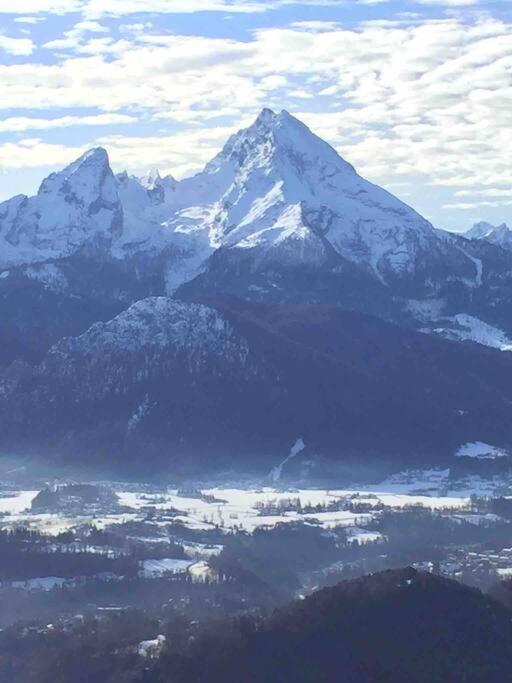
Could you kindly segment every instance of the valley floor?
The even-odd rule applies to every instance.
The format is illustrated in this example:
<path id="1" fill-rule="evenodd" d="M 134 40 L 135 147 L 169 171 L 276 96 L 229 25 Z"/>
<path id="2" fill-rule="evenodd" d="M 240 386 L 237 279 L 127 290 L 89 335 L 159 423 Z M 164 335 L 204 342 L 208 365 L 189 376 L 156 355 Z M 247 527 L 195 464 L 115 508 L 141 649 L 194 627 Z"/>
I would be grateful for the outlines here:
<path id="1" fill-rule="evenodd" d="M 178 620 L 203 626 L 215 620 L 268 612 L 294 598 L 303 598 L 322 587 L 373 572 L 409 566 L 492 591 L 512 576 L 512 476 L 507 472 L 484 476 L 441 469 L 403 471 L 377 484 L 335 489 L 296 487 L 280 481 L 225 488 L 206 484 L 181 487 L 115 482 L 55 482 L 47 486 L 36 480 L 26 480 L 25 486 L 5 481 L 0 491 L 0 597 L 3 607 L 0 617 L 0 664 L 13 656 L 13 648 L 31 647 L 58 632 L 72 644 L 78 632 L 89 634 L 113 628 L 119 632 L 115 647 L 130 647 L 138 666 L 147 657 L 157 657 L 166 640 L 158 639 Z"/>

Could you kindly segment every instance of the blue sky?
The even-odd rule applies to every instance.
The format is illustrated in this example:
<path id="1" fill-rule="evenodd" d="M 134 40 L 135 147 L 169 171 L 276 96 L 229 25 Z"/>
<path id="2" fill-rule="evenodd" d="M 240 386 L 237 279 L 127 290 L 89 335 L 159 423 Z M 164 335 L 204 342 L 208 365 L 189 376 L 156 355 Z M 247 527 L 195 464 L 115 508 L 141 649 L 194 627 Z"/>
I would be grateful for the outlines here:
<path id="1" fill-rule="evenodd" d="M 0 0 L 0 201 L 18 193 L 35 193 L 41 179 L 94 145 L 107 147 L 114 170 L 141 174 L 153 167 L 181 178 L 196 171 L 217 152 L 231 132 L 250 123 L 263 106 L 290 110 L 330 143 L 367 178 L 382 185 L 424 214 L 438 227 L 463 230 L 478 220 L 512 223 L 512 1 L 420 0 L 411 3 L 373 0 L 101 0 Z"/>

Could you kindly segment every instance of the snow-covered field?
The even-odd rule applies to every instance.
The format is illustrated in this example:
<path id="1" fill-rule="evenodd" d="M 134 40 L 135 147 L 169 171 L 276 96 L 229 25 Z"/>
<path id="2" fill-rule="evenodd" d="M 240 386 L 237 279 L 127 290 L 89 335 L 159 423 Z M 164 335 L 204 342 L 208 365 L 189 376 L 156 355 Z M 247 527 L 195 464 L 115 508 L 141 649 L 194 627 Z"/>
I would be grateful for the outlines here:
<path id="1" fill-rule="evenodd" d="M 24 526 L 50 534 L 56 534 L 88 523 L 102 529 L 114 524 L 146 520 L 148 507 L 153 509 L 152 523 L 163 527 L 172 521 L 181 523 L 189 529 L 204 531 L 215 529 L 227 532 L 241 530 L 251 533 L 258 529 L 301 521 L 327 529 L 345 527 L 369 541 L 365 527 L 377 513 L 382 504 L 398 510 L 412 505 L 464 515 L 470 512 L 470 494 L 491 495 L 498 489 L 503 496 L 504 481 L 483 480 L 475 477 L 466 479 L 456 485 L 449 479 L 449 470 L 434 469 L 404 472 L 393 476 L 377 485 L 346 489 L 288 489 L 276 486 L 257 488 L 212 488 L 184 495 L 175 489 L 153 492 L 142 486 L 139 492 L 135 486 L 114 486 L 122 509 L 118 514 L 71 516 L 55 514 L 31 514 L 30 505 L 37 492 L 30 490 L 8 493 L 0 497 L 0 524 L 5 528 Z M 194 559 L 206 559 L 213 554 L 220 552 L 221 547 L 189 544 L 187 555 Z M 358 513 L 347 510 L 350 503 L 364 506 L 364 512 Z"/>
<path id="2" fill-rule="evenodd" d="M 120 507 L 117 512 L 110 505 L 109 512 L 85 514 L 31 513 L 30 507 L 37 490 L 6 491 L 0 494 L 0 527 L 6 529 L 22 527 L 40 531 L 51 536 L 87 525 L 102 529 L 118 524 L 142 521 L 144 525 L 125 528 L 126 539 L 148 544 L 148 554 L 140 562 L 140 576 L 148 580 L 173 574 L 186 575 L 194 582 L 216 581 L 219 577 L 208 561 L 222 552 L 224 541 L 222 535 L 238 531 L 253 534 L 256 530 L 300 522 L 329 532 L 337 528 L 343 528 L 348 544 L 363 545 L 386 542 L 386 537 L 375 529 L 374 521 L 382 514 L 382 508 L 398 510 L 413 506 L 433 510 L 456 522 L 490 527 L 502 521 L 496 514 L 480 511 L 471 502 L 471 494 L 487 496 L 512 496 L 512 480 L 501 477 L 483 479 L 475 476 L 453 481 L 449 469 L 401 471 L 378 484 L 337 489 L 287 488 L 274 481 L 272 486 L 191 489 L 185 492 L 174 488 L 158 489 L 142 484 L 109 484 L 117 495 Z M 71 585 L 67 579 L 52 576 L 11 583 L 15 589 L 47 591 L 57 586 Z M 176 541 L 184 548 L 179 560 L 172 552 L 152 554 L 151 546 Z M 505 572 L 507 557 L 498 566 Z M 92 545 L 89 552 L 97 552 Z"/>
<path id="3" fill-rule="evenodd" d="M 56 587 L 61 587 L 67 584 L 72 584 L 73 581 L 60 577 L 42 577 L 25 580 L 26 581 L 13 581 L 9 584 L 14 588 L 18 588 L 30 591 L 49 591 Z"/>
<path id="4" fill-rule="evenodd" d="M 152 560 L 144 560 L 142 563 L 141 573 L 146 578 L 153 578 L 167 574 L 182 573 L 186 572 L 193 563 L 194 562 L 188 560 L 172 559 L 164 558 L 166 559 Z"/>
<path id="5" fill-rule="evenodd" d="M 38 491 L 13 491 L 0 494 L 0 515 L 6 514 L 17 515 L 27 510 L 30 506 Z"/>

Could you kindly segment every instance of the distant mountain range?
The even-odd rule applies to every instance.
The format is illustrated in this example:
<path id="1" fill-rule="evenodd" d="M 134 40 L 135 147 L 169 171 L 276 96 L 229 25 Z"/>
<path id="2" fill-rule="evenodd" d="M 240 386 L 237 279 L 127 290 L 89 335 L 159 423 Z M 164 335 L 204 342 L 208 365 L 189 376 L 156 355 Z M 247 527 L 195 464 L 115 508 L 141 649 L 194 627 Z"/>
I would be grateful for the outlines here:
<path id="1" fill-rule="evenodd" d="M 450 458 L 460 445 L 475 439 L 511 449 L 512 429 L 507 423 L 512 395 L 512 242 L 508 228 L 479 224 L 463 236 L 438 230 L 397 198 L 365 180 L 327 144 L 291 115 L 264 110 L 252 126 L 234 135 L 201 173 L 181 181 L 153 173 L 144 178 L 112 173 L 105 150 L 92 150 L 62 171 L 44 180 L 36 197 L 18 196 L 0 205 L 0 448 L 7 451 L 124 462 L 142 462 L 146 453 L 161 467 L 238 466 L 262 469 L 275 464 L 299 437 L 304 438 L 303 467 L 314 469 L 316 461 L 436 461 Z"/>
<path id="2" fill-rule="evenodd" d="M 484 240 L 501 247 L 505 249 L 512 249 L 512 232 L 508 225 L 504 223 L 498 226 L 494 226 L 486 222 L 480 222 L 476 224 L 464 234 L 465 237 L 474 240 Z"/>

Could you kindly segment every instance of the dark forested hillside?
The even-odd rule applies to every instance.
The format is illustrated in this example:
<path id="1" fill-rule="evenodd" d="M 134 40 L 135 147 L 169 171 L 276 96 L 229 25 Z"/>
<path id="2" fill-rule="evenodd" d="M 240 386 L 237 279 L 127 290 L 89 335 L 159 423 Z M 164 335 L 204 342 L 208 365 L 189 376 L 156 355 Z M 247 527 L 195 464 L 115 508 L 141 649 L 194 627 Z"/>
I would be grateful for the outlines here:
<path id="1" fill-rule="evenodd" d="M 29 632 L 20 637 L 10 630 L 0 634 L 0 678 L 15 683 L 127 683 L 345 683 L 506 683 L 512 679 L 512 613 L 509 608 L 476 590 L 444 578 L 407 569 L 384 572 L 344 582 L 278 609 L 271 616 L 263 617 L 249 612 L 228 620 L 208 620 L 201 622 L 174 617 L 165 624 L 152 623 L 147 617 L 130 611 L 114 617 L 112 622 L 80 623 L 63 631 L 51 630 L 44 635 Z M 158 656 L 147 658 L 137 654 L 137 644 L 149 632 L 166 634 L 166 645 Z"/>
<path id="2" fill-rule="evenodd" d="M 346 467 L 358 462 L 420 464 L 450 460 L 463 442 L 482 441 L 506 448 L 512 447 L 512 432 L 508 418 L 512 396 L 512 356 L 477 344 L 460 344 L 404 329 L 376 318 L 330 306 L 294 305 L 280 306 L 221 300 L 205 301 L 208 305 L 158 298 L 141 301 L 107 324 L 96 324 L 84 335 L 62 341 L 52 349 L 40 365 L 0 377 L 0 448 L 25 452 L 62 454 L 66 462 L 97 462 L 136 470 L 141 452 L 151 455 L 154 470 L 169 467 L 189 473 L 226 468 L 267 473 L 300 436 L 308 447 L 301 456 L 309 463 L 339 462 Z"/>
<path id="3" fill-rule="evenodd" d="M 183 659 L 171 656 L 161 660 L 155 681 L 189 683 L 193 681 L 209 683 L 232 681 L 244 683 L 420 683 L 504 683 L 512 678 L 512 625 L 510 612 L 480 592 L 442 578 L 406 569 L 386 572 L 343 583 L 323 590 L 282 610 L 260 623 L 241 621 L 229 631 L 212 629 L 193 646 L 190 657 Z"/>

